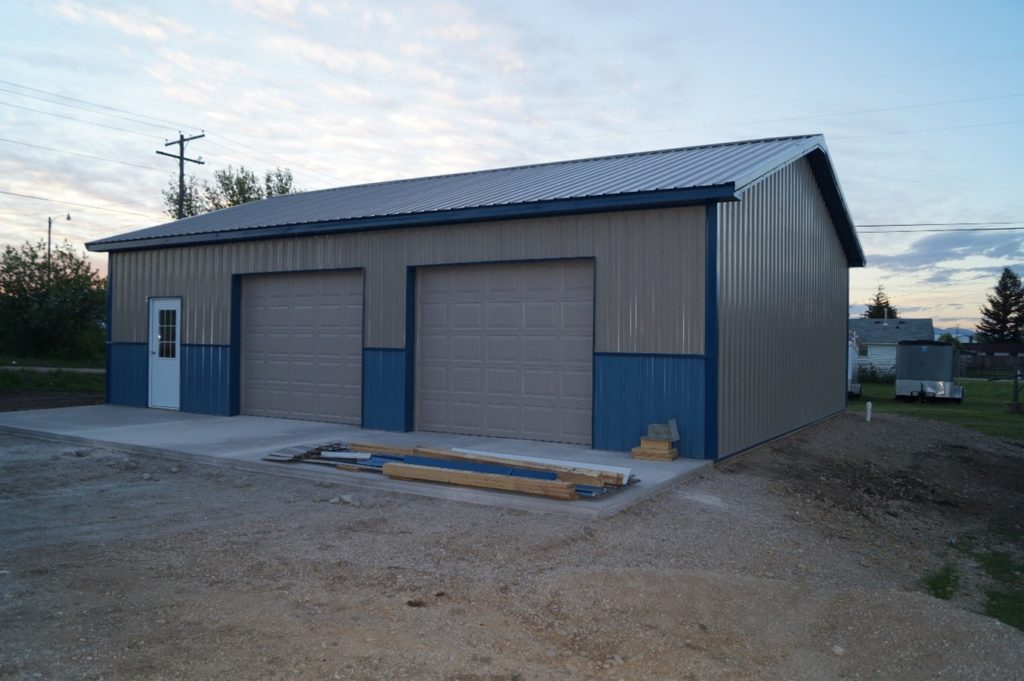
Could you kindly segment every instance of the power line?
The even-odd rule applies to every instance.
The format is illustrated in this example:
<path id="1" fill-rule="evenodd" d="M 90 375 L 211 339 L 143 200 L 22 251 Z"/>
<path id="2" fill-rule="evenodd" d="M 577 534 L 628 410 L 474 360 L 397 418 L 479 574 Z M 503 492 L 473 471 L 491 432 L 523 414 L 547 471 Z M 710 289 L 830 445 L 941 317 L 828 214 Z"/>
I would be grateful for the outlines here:
<path id="1" fill-rule="evenodd" d="M 977 226 L 1000 225 L 1016 225 L 1024 222 L 1024 218 L 1020 220 L 972 222 L 968 221 L 945 222 L 923 223 L 887 223 L 861 224 L 855 225 L 859 228 L 892 227 L 932 227 L 955 226 Z"/>
<path id="2" fill-rule="evenodd" d="M 155 139 L 163 139 L 157 135 L 115 126 L 112 126 L 101 123 L 73 117 L 54 112 L 52 112 L 0 101 L 0 105 L 43 114 L 59 118 L 113 130 L 122 132 L 126 132 Z"/>
<path id="3" fill-rule="evenodd" d="M 761 124 L 846 116 L 923 108 L 1024 97 L 1024 92 L 1001 95 L 905 105 L 805 115 L 697 125 L 650 130 L 619 133 L 607 133 L 598 135 L 575 137 L 545 138 L 549 140 L 565 139 L 570 140 L 592 139 L 611 136 L 654 134 L 685 131 Z M 833 139 L 849 139 L 848 137 Z"/>
<path id="4" fill-rule="evenodd" d="M 203 129 L 202 126 L 187 125 L 149 116 L 144 114 L 43 90 L 0 79 L 0 83 L 11 85 L 16 87 L 75 102 L 105 109 L 150 120 L 141 120 L 90 109 L 64 102 L 53 101 L 42 97 L 0 87 L 0 92 L 4 92 L 34 99 L 56 105 L 67 107 L 86 112 L 111 117 L 117 119 L 164 130 L 167 125 L 158 125 L 148 121 L 158 121 L 171 124 L 175 127 L 182 128 Z M 210 133 L 231 143 L 248 149 L 264 156 L 276 159 L 275 163 L 279 162 L 299 170 L 299 167 L 280 156 L 262 150 L 219 133 Z M 304 174 L 317 176 L 339 184 L 343 183 L 340 179 L 312 170 L 308 170 Z M 250 156 L 252 155 L 221 143 L 207 140 L 211 143 L 237 153 Z"/>
<path id="5" fill-rule="evenodd" d="M 1024 118 L 1019 120 L 983 123 L 931 128 L 914 129 L 849 136 L 835 136 L 830 139 L 840 139 L 844 140 L 853 139 L 860 139 L 881 136 L 889 136 L 909 134 L 977 128 L 1013 125 L 1024 123 Z"/>
<path id="6" fill-rule="evenodd" d="M 23 198 L 50 202 L 82 208 L 91 209 L 137 216 L 153 219 L 155 217 L 151 214 L 146 214 L 130 211 L 126 211 L 89 205 L 43 197 L 2 190 L 0 190 L 1 194 Z"/>
<path id="7" fill-rule="evenodd" d="M 0 138 L 0 142 L 2 142 L 61 153 L 90 159 L 110 162 L 137 168 L 165 172 L 166 169 L 149 166 L 103 157 L 50 147 L 4 138 Z"/>
<path id="8" fill-rule="evenodd" d="M 0 83 L 43 94 L 104 109 L 117 112 L 136 116 L 176 127 L 191 128 L 197 128 L 202 126 L 190 125 L 150 116 L 136 112 L 131 111 L 78 98 L 67 96 L 62 94 L 22 85 L 14 82 L 0 79 Z"/>
<path id="9" fill-rule="evenodd" d="M 956 232 L 981 232 L 1004 231 L 1017 231 L 1024 230 L 1024 226 L 1018 226 L 1016 227 L 971 227 L 959 228 L 937 229 L 929 229 L 907 230 L 903 229 L 889 230 L 857 230 L 861 234 L 883 234 L 906 233 L 933 233 Z"/>

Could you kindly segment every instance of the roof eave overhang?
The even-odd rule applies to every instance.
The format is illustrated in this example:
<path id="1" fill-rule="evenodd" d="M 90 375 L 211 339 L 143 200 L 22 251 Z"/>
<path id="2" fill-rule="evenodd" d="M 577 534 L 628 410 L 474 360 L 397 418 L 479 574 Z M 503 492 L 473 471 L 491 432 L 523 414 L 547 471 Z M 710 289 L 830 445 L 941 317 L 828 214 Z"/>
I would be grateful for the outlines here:
<path id="1" fill-rule="evenodd" d="M 783 167 L 803 157 L 807 158 L 835 227 L 849 267 L 864 267 L 866 263 L 863 251 L 851 216 L 840 187 L 822 136 L 816 135 L 796 142 L 782 153 L 764 161 L 760 166 L 750 169 L 746 175 L 736 180 L 735 184 L 737 195 Z"/>
<path id="2" fill-rule="evenodd" d="M 419 227 L 526 218 L 697 205 L 736 200 L 736 189 L 733 182 L 719 185 L 534 202 L 409 214 L 234 229 L 208 233 L 179 235 L 118 241 L 114 240 L 100 240 L 87 243 L 86 248 L 93 252 L 111 252 L 242 241 L 351 232 Z"/>

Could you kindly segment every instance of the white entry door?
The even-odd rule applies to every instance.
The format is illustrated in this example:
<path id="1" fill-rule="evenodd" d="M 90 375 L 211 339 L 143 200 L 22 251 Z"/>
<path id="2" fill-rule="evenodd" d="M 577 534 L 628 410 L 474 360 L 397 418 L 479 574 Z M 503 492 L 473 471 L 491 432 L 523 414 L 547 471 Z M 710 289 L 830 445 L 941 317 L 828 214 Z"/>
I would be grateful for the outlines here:
<path id="1" fill-rule="evenodd" d="M 149 321 L 149 406 L 177 410 L 180 405 L 180 330 L 181 300 L 177 298 L 156 298 L 150 300 Z"/>

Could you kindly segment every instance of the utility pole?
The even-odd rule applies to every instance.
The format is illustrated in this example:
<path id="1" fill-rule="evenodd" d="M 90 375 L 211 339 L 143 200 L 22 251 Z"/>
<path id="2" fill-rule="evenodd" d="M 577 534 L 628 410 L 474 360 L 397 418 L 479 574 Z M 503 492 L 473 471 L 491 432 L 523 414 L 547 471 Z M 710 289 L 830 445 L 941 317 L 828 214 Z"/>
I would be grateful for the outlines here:
<path id="1" fill-rule="evenodd" d="M 179 170 L 179 187 L 178 202 L 177 219 L 182 219 L 184 216 L 184 164 L 186 161 L 198 164 L 206 163 L 200 158 L 196 159 L 186 158 L 184 154 L 186 142 L 206 137 L 204 133 L 186 138 L 179 130 L 179 140 L 168 142 L 164 146 L 179 145 L 179 150 L 178 154 L 173 154 L 157 150 L 157 154 L 164 155 L 178 160 Z"/>
<path id="2" fill-rule="evenodd" d="M 48 228 L 47 251 L 47 268 L 48 278 L 52 279 L 51 260 L 52 227 L 52 217 L 48 217 Z M 66 216 L 66 220 L 70 221 L 71 219 L 70 212 Z"/>

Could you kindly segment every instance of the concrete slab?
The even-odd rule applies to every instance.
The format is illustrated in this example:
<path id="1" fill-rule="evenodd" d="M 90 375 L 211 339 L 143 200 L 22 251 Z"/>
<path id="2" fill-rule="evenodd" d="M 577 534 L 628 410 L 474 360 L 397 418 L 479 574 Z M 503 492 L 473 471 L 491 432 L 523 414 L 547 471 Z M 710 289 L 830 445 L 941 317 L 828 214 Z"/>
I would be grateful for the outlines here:
<path id="1" fill-rule="evenodd" d="M 670 463 L 635 460 L 625 453 L 595 450 L 575 445 L 414 431 L 406 433 L 368 430 L 345 425 L 248 416 L 222 417 L 143 408 L 98 405 L 78 407 L 0 413 L 0 430 L 32 436 L 98 446 L 249 471 L 335 483 L 339 485 L 417 495 L 538 512 L 598 517 L 611 515 L 711 466 L 710 460 L 679 459 Z M 295 446 L 312 446 L 337 441 L 448 448 L 466 448 L 595 464 L 631 467 L 639 482 L 602 497 L 569 502 L 498 491 L 480 490 L 430 483 L 396 481 L 374 473 L 346 472 L 309 464 L 284 464 L 261 461 L 266 454 Z"/>

